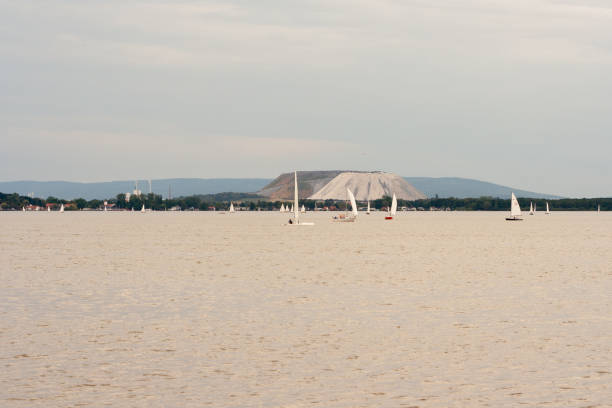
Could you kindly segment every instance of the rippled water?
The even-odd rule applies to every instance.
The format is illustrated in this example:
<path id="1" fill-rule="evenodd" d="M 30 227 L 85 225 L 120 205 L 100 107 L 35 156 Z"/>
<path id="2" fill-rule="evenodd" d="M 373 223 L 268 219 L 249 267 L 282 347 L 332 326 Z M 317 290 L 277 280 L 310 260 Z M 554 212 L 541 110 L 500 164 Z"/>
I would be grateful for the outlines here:
<path id="1" fill-rule="evenodd" d="M 305 215 L 317 223 L 314 227 L 281 227 L 287 216 L 268 213 L 222 215 L 209 213 L 0 213 L 0 407 L 138 406 L 165 407 L 353 407 L 544 406 L 561 407 L 611 406 L 612 394 L 612 214 L 574 213 L 528 216 L 520 223 L 505 222 L 503 213 L 405 213 L 390 223 L 379 215 L 361 216 L 357 223 L 331 224 L 328 214 Z"/>

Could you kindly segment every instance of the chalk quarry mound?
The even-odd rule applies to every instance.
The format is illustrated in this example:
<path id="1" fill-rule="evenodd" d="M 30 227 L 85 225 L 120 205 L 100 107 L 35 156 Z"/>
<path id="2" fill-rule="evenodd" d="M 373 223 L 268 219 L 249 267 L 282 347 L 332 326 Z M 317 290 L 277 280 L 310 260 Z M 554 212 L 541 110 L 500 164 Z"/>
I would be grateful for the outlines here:
<path id="1" fill-rule="evenodd" d="M 309 198 L 315 200 L 324 200 L 328 199 L 341 200 L 347 198 L 347 194 L 346 189 L 349 188 L 355 196 L 356 200 L 360 201 L 373 200 L 388 196 L 396 195 L 398 199 L 413 200 L 426 198 L 426 196 L 415 188 L 403 178 L 397 175 L 391 173 L 377 172 L 342 172 L 313 194 Z"/>

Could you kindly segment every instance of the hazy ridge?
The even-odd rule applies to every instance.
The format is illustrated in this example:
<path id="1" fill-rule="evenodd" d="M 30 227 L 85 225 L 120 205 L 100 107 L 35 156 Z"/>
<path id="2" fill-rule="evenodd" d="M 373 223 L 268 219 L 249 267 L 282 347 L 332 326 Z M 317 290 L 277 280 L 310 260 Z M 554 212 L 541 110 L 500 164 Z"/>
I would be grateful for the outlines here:
<path id="1" fill-rule="evenodd" d="M 246 193 L 259 192 L 273 199 L 283 194 L 287 187 L 291 174 L 285 173 L 276 179 L 258 178 L 216 178 L 212 179 L 194 178 L 152 179 L 152 191 L 165 197 L 168 195 L 168 187 L 171 186 L 171 193 L 173 197 L 193 195 L 214 194 L 227 192 Z M 49 196 L 65 199 L 83 198 L 88 199 L 97 199 L 110 198 L 134 189 L 134 181 L 119 181 L 84 183 L 61 181 L 18 181 L 0 182 L 0 192 L 26 195 L 33 192 L 36 197 L 45 198 Z M 555 195 L 532 192 L 473 179 L 450 177 L 433 178 L 429 177 L 403 177 L 414 187 L 429 197 L 453 197 L 462 198 L 486 196 L 507 198 L 513 190 L 518 197 L 545 198 L 553 199 L 561 197 Z M 319 180 L 315 176 L 312 181 L 300 178 L 299 182 L 301 194 L 304 198 L 314 193 L 317 186 L 322 186 L 342 171 L 337 170 L 325 172 L 307 172 L 311 173 L 329 173 Z M 148 183 L 141 180 L 138 187 L 144 192 L 148 192 Z"/>

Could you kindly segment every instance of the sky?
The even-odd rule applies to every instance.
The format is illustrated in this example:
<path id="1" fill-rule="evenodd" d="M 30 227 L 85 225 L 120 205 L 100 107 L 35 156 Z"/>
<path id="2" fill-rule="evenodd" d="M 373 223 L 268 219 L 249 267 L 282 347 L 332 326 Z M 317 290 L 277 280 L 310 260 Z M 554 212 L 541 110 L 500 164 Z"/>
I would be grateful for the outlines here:
<path id="1" fill-rule="evenodd" d="M 151 1 L 127 0 L 0 0 L 0 181 L 27 180 L 101 181 L 182 177 L 273 177 L 290 170 L 384 170 L 404 176 L 468 177 L 532 191 L 576 197 L 612 196 L 612 3 L 608 1 L 471 0 L 299 0 Z"/>

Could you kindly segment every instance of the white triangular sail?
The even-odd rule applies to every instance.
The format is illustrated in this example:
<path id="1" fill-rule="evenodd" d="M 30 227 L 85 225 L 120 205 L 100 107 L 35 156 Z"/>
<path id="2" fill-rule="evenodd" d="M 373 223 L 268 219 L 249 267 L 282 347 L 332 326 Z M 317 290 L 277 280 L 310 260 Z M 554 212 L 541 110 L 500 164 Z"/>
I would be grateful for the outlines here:
<path id="1" fill-rule="evenodd" d="M 513 217 L 520 216 L 521 214 L 521 212 L 519 204 L 517 199 L 513 192 L 511 196 L 511 216 L 515 216 Z"/>
<path id="2" fill-rule="evenodd" d="M 47 212 L 50 212 L 50 208 L 51 207 L 47 206 Z"/>
<path id="3" fill-rule="evenodd" d="M 230 213 L 234 213 L 235 211 L 234 207 L 232 202 L 230 202 L 229 214 Z"/>
<path id="4" fill-rule="evenodd" d="M 292 206 L 292 211 L 294 212 L 294 216 L 296 224 L 299 224 L 299 212 L 298 193 L 297 172 L 296 170 L 294 173 L 294 203 Z"/>
<path id="5" fill-rule="evenodd" d="M 600 204 L 598 204 L 597 212 L 600 213 Z"/>
<path id="6" fill-rule="evenodd" d="M 139 210 L 143 213 L 146 211 L 145 206 L 143 203 L 141 210 Z"/>
<path id="7" fill-rule="evenodd" d="M 347 188 L 347 193 L 351 204 L 352 214 L 353 216 L 357 216 L 358 214 L 357 206 L 354 195 L 353 194 L 350 189 Z"/>
<path id="8" fill-rule="evenodd" d="M 532 201 L 531 203 L 530 201 L 530 207 L 529 214 L 532 215 L 534 214 L 533 205 Z"/>
<path id="9" fill-rule="evenodd" d="M 285 211 L 284 206 L 284 205 L 285 204 L 281 203 L 281 208 L 280 206 L 279 212 L 283 213 Z"/>
<path id="10" fill-rule="evenodd" d="M 303 215 L 306 211 L 305 207 L 303 204 L 301 208 L 301 212 Z"/>
<path id="11" fill-rule="evenodd" d="M 397 207 L 397 201 L 396 196 L 394 193 L 393 195 L 391 207 L 390 214 L 392 216 L 396 215 Z"/>
<path id="12" fill-rule="evenodd" d="M 367 205 L 367 209 L 366 214 L 370 214 L 370 209 L 371 211 L 370 207 L 370 203 L 368 199 Z"/>
<path id="13" fill-rule="evenodd" d="M 22 212 L 25 212 L 26 210 L 24 206 L 22 208 Z"/>
<path id="14" fill-rule="evenodd" d="M 550 214 L 549 204 L 550 203 L 546 202 L 546 210 L 545 214 Z"/>
<path id="15" fill-rule="evenodd" d="M 61 213 L 65 212 L 64 211 L 64 206 L 62 203 L 59 211 Z"/>

